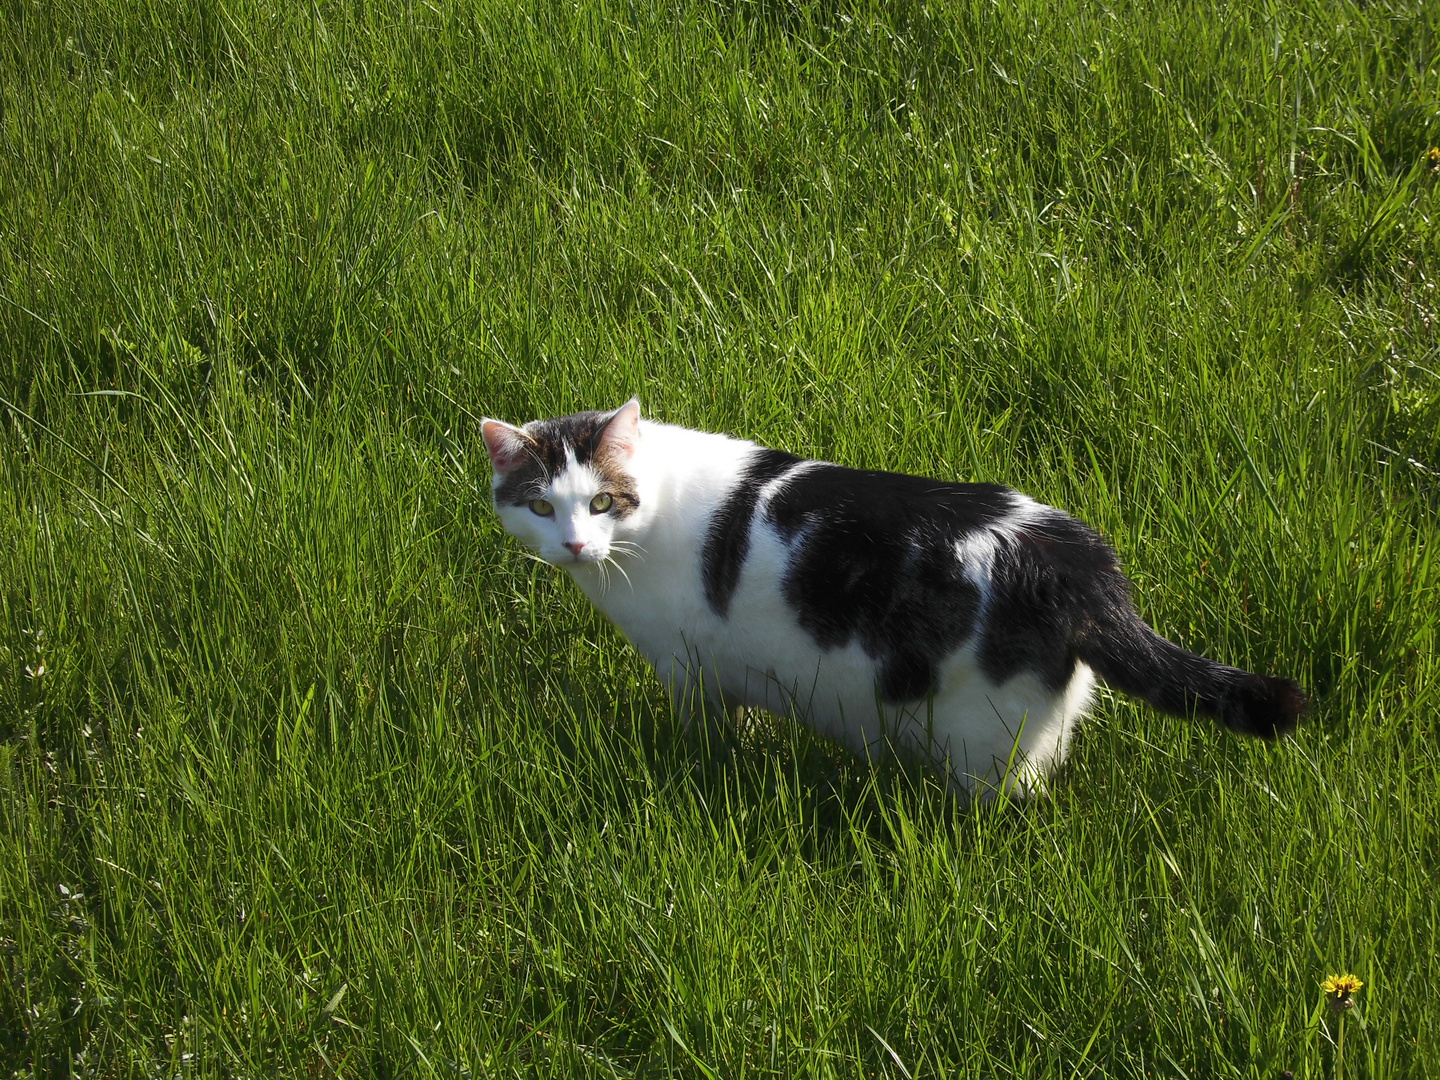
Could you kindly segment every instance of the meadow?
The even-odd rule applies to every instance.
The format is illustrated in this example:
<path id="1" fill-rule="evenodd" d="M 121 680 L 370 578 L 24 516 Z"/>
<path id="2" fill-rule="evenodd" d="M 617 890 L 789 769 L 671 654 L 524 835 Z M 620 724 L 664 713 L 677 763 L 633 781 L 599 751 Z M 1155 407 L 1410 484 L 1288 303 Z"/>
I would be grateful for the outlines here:
<path id="1" fill-rule="evenodd" d="M 0 1075 L 43 1077 L 1057 1077 L 1405 1078 L 1440 1075 L 1440 791 L 1437 519 L 1440 473 L 1440 4 L 1336 1 L 632 0 L 506 4 L 475 0 L 4 0 L 0 22 Z M 1262 745 L 1105 694 L 1046 798 L 965 807 L 934 776 L 849 757 L 795 725 L 761 717 L 728 739 L 684 733 L 651 671 L 562 574 L 526 559 L 497 527 L 478 417 L 522 420 L 617 405 L 634 393 L 650 415 L 852 465 L 1010 484 L 1086 519 L 1113 540 L 1136 583 L 1140 609 L 1166 634 L 1226 662 L 1301 679 L 1314 705 L 1294 739 Z M 1320 980 L 1347 972 L 1364 981 L 1349 1012 L 1327 1009 Z"/>

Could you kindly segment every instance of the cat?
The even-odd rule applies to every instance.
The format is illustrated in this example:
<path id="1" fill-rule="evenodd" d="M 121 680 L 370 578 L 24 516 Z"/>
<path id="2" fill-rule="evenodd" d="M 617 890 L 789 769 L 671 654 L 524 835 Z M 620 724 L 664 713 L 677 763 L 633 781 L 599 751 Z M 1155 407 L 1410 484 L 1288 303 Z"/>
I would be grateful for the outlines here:
<path id="1" fill-rule="evenodd" d="M 1002 485 L 943 481 L 806 460 L 741 439 L 642 419 L 637 399 L 616 409 L 530 422 L 521 427 L 486 418 L 481 428 L 492 465 L 494 503 L 505 530 L 546 562 L 564 569 L 655 668 L 686 722 L 751 706 L 793 716 L 859 754 L 891 753 L 933 764 L 967 794 L 1023 796 L 1039 789 L 1064 756 L 1098 679 L 1171 714 L 1205 713 L 1235 731 L 1271 740 L 1294 729 L 1307 700 L 1296 681 L 1231 668 L 1189 652 L 1152 631 L 1136 610 L 1113 548 L 1081 521 Z"/>

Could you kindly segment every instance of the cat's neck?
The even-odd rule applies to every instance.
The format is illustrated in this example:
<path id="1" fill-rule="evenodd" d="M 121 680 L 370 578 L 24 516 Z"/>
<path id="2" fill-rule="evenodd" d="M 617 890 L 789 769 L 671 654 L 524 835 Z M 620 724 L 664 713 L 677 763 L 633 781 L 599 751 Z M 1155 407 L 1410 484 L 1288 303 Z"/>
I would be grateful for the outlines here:
<path id="1" fill-rule="evenodd" d="M 739 480 L 744 461 L 754 452 L 755 444 L 746 440 L 650 421 L 640 421 L 640 437 L 631 467 L 640 487 L 641 513 L 649 528 L 679 529 L 684 535 L 699 535 L 706 527 L 712 513 Z"/>

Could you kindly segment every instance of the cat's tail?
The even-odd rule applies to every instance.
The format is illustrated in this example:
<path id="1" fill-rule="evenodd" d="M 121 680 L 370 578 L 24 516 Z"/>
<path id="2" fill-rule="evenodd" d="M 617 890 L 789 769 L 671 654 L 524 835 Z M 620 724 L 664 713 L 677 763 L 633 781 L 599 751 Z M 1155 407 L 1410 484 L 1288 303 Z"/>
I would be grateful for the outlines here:
<path id="1" fill-rule="evenodd" d="M 1292 679 L 1255 674 L 1219 663 L 1190 652 L 1159 635 L 1137 614 L 1126 595 L 1121 604 L 1118 597 L 1109 597 L 1089 613 L 1088 625 L 1075 642 L 1076 654 L 1111 687 L 1140 698 L 1161 711 L 1181 716 L 1196 712 L 1209 715 L 1233 731 L 1271 740 L 1293 731 L 1309 699 Z"/>

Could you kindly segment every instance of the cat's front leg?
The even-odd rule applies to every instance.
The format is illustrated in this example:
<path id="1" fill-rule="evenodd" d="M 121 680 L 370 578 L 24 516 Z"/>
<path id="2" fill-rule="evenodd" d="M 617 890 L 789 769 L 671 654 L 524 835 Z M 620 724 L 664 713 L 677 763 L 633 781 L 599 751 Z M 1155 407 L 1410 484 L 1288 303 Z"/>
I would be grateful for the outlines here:
<path id="1" fill-rule="evenodd" d="M 701 663 L 699 656 L 674 657 L 668 671 L 657 671 L 668 684 L 673 707 L 684 731 L 691 734 L 727 736 L 738 732 L 743 716 L 745 703 L 733 699 L 725 693 L 716 674 Z"/>
<path id="2" fill-rule="evenodd" d="M 673 682 L 670 686 L 672 705 L 685 730 L 689 730 L 697 724 L 703 724 L 727 727 L 735 723 L 743 712 L 743 705 L 732 701 L 717 687 L 701 678 L 691 678 L 687 675 Z"/>

